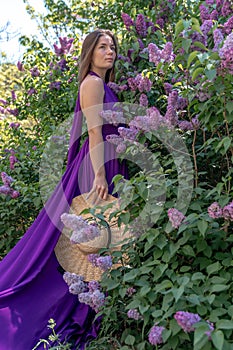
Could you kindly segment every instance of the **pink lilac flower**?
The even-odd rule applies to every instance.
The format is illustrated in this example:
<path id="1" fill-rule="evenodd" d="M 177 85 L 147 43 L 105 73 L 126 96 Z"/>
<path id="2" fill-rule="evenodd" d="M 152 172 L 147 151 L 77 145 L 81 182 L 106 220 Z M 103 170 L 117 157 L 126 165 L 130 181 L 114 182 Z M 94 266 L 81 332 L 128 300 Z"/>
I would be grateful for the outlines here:
<path id="1" fill-rule="evenodd" d="M 208 210 L 207 208 L 208 214 L 209 216 L 214 219 L 222 217 L 222 209 L 218 203 L 217 202 L 213 202 L 208 208 Z"/>
<path id="2" fill-rule="evenodd" d="M 127 14 L 126 13 L 122 13 L 121 16 L 124 24 L 127 30 L 130 31 L 131 27 L 134 26 L 134 22 L 131 17 Z"/>
<path id="3" fill-rule="evenodd" d="M 233 200 L 232 202 L 225 206 L 224 207 L 222 211 L 222 214 L 225 220 L 228 220 L 233 221 Z"/>
<path id="4" fill-rule="evenodd" d="M 23 64 L 19 61 L 18 60 L 17 67 L 19 71 L 24 71 L 24 69 Z"/>
<path id="5" fill-rule="evenodd" d="M 233 32 L 227 36 L 225 40 L 222 48 L 220 49 L 219 54 L 221 58 L 221 68 L 225 70 L 229 71 L 230 74 L 233 74 Z"/>
<path id="6" fill-rule="evenodd" d="M 145 20 L 145 18 L 143 14 L 138 14 L 136 20 L 135 24 L 136 30 L 139 36 L 144 37 L 146 36 L 147 32 L 147 26 Z"/>
<path id="7" fill-rule="evenodd" d="M 179 228 L 179 227 L 185 218 L 185 217 L 182 212 L 181 212 L 178 210 L 174 208 L 170 208 L 169 210 L 168 208 L 168 214 L 169 220 L 174 228 Z"/>
<path id="8" fill-rule="evenodd" d="M 136 289 L 132 287 L 128 287 L 130 288 L 127 288 L 126 293 L 128 296 L 132 296 L 136 291 Z"/>
<path id="9" fill-rule="evenodd" d="M 226 34 L 230 34 L 232 32 L 233 28 L 233 16 L 231 17 L 227 20 L 228 21 L 224 23 L 224 31 Z"/>
<path id="10" fill-rule="evenodd" d="M 148 105 L 148 100 L 147 95 L 142 93 L 140 96 L 139 101 L 140 106 L 147 107 Z"/>
<path id="11" fill-rule="evenodd" d="M 15 199 L 19 197 L 20 195 L 21 194 L 17 191 L 12 189 L 12 190 L 10 194 L 11 198 Z"/>
<path id="12" fill-rule="evenodd" d="M 195 323 L 199 322 L 201 319 L 201 317 L 197 314 L 192 313 L 183 311 L 178 311 L 174 316 L 174 317 L 181 328 L 187 333 L 193 332 L 196 329 L 193 327 Z"/>
<path id="13" fill-rule="evenodd" d="M 137 309 L 131 309 L 129 310 L 128 310 L 127 314 L 128 318 L 131 318 L 135 320 L 139 320 L 143 318 L 142 317 L 138 311 Z"/>
<path id="14" fill-rule="evenodd" d="M 14 179 L 6 173 L 5 172 L 1 172 L 1 177 L 4 184 L 4 185 L 9 186 L 13 183 L 11 182 L 14 182 Z"/>
<path id="15" fill-rule="evenodd" d="M 72 294 L 78 295 L 77 294 L 85 292 L 87 290 L 87 286 L 85 282 L 81 280 L 77 280 L 79 281 L 74 282 L 69 285 L 69 292 Z"/>
<path id="16" fill-rule="evenodd" d="M 150 343 L 150 344 L 155 345 L 162 344 L 163 342 L 162 334 L 165 329 L 166 328 L 162 326 L 158 326 L 156 325 L 152 327 L 149 333 L 148 339 Z"/>
<path id="17" fill-rule="evenodd" d="M 84 279 L 84 277 L 80 275 L 77 275 L 77 274 L 66 271 L 65 273 L 64 271 L 63 277 L 64 281 L 68 284 L 69 287 L 72 283 L 76 283 L 81 280 L 82 282 Z"/>
<path id="18" fill-rule="evenodd" d="M 213 51 L 219 51 L 219 48 L 222 43 L 224 39 L 222 32 L 220 29 L 215 29 L 213 32 L 214 46 Z"/>
<path id="19" fill-rule="evenodd" d="M 34 67 L 31 69 L 30 70 L 32 77 L 38 77 L 40 74 L 40 72 L 38 68 L 36 67 Z"/>

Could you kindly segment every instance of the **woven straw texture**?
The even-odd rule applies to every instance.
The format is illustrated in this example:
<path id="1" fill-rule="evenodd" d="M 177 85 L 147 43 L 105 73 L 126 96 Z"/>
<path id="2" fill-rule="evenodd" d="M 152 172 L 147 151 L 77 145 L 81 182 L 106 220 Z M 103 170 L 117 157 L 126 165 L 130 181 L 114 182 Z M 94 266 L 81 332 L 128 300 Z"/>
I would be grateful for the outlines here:
<path id="1" fill-rule="evenodd" d="M 115 211 L 118 207 L 118 202 L 116 198 L 110 195 L 108 195 L 107 201 L 103 200 L 99 201 L 96 207 L 95 213 L 102 211 L 104 209 L 105 220 L 110 224 L 110 229 L 111 233 L 109 237 L 109 230 L 102 226 L 100 227 L 101 235 L 90 242 L 78 244 L 72 244 L 70 241 L 71 231 L 65 227 L 64 228 L 55 248 L 55 253 L 60 264 L 64 270 L 78 274 L 83 276 L 85 281 L 96 280 L 100 280 L 103 272 L 100 268 L 94 266 L 88 261 L 87 254 L 97 254 L 101 248 L 107 248 L 110 242 L 111 246 L 110 250 L 120 250 L 120 242 L 126 238 L 124 234 L 125 225 L 123 225 L 119 228 L 116 222 L 109 222 L 108 218 L 111 212 Z M 85 209 L 89 209 L 95 207 L 92 205 L 93 197 L 91 196 L 86 200 L 87 192 L 74 198 L 71 205 L 70 213 L 78 215 Z M 87 214 L 81 214 L 84 219 L 90 219 L 94 217 L 89 213 Z"/>

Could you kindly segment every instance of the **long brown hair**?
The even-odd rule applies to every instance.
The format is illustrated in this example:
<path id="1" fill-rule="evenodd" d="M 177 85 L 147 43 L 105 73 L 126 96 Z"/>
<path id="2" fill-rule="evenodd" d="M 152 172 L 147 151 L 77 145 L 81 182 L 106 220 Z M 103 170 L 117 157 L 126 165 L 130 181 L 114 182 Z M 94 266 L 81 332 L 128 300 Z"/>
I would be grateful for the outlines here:
<path id="1" fill-rule="evenodd" d="M 115 46 L 116 52 L 116 59 L 117 57 L 117 41 L 115 37 L 111 31 L 109 30 L 101 29 L 97 29 L 87 35 L 83 42 L 80 60 L 79 69 L 78 79 L 80 84 L 84 79 L 86 77 L 90 70 L 93 53 L 94 50 L 98 42 L 100 37 L 104 35 L 107 35 L 111 37 Z M 106 83 L 114 80 L 114 64 L 113 67 L 106 72 L 105 81 Z"/>

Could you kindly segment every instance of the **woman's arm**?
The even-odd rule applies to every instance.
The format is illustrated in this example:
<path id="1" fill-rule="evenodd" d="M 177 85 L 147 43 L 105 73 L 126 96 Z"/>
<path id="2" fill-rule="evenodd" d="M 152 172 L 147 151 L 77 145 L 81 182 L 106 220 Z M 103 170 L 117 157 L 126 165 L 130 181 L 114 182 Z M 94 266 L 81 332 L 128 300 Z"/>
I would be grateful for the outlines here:
<path id="1" fill-rule="evenodd" d="M 93 76 L 88 76 L 82 83 L 80 89 L 80 101 L 82 110 L 86 118 L 87 122 L 88 131 L 89 137 L 89 144 L 90 156 L 95 176 L 91 192 L 95 191 L 98 196 L 103 199 L 107 199 L 108 191 L 108 185 L 106 179 L 105 169 L 104 162 L 104 144 L 102 134 L 102 129 L 103 119 L 99 116 L 99 112 L 102 111 L 103 107 L 104 89 L 103 82 L 101 78 Z"/>

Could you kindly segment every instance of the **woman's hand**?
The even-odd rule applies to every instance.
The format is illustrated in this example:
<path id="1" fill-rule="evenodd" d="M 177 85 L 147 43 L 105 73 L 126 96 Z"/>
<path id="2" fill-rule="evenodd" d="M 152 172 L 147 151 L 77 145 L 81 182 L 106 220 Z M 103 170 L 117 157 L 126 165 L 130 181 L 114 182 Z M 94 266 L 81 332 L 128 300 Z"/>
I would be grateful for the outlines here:
<path id="1" fill-rule="evenodd" d="M 107 183 L 105 175 L 102 175 L 96 174 L 93 182 L 93 186 L 86 199 L 88 199 L 92 194 L 93 202 L 92 204 L 98 204 L 98 202 L 100 199 L 107 200 L 108 192 L 108 183 Z"/>

